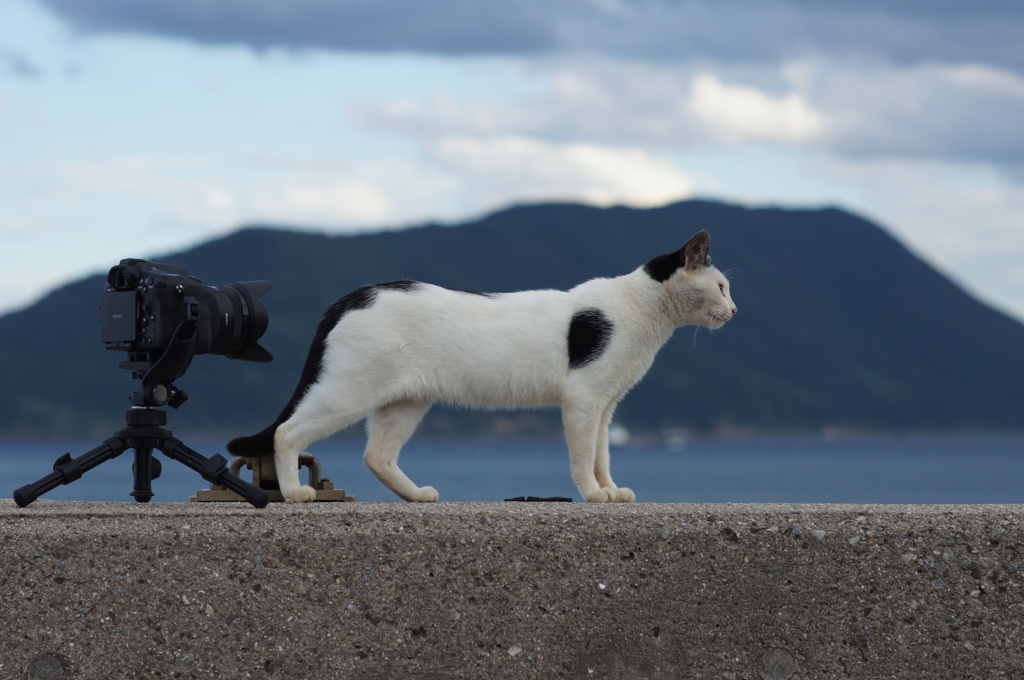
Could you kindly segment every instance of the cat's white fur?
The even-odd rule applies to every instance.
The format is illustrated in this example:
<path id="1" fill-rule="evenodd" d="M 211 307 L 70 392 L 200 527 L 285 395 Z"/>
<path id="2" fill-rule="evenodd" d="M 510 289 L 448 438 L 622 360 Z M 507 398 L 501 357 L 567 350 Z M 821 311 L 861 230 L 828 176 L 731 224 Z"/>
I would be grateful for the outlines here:
<path id="1" fill-rule="evenodd" d="M 315 490 L 298 482 L 298 456 L 310 444 L 368 417 L 368 441 L 363 459 L 378 479 L 401 498 L 410 501 L 436 501 L 439 493 L 431 486 L 418 486 L 397 466 L 400 451 L 434 401 L 490 408 L 561 407 L 573 478 L 586 501 L 634 501 L 633 491 L 616 486 L 609 472 L 608 427 L 617 403 L 648 371 L 657 353 L 678 326 L 694 324 L 717 329 L 736 313 L 726 277 L 709 263 L 707 232 L 701 232 L 676 254 L 680 266 L 661 282 L 643 266 L 621 277 L 591 279 L 567 291 L 539 290 L 484 296 L 419 283 L 407 288 L 377 289 L 369 306 L 346 311 L 326 336 L 319 375 L 273 434 L 274 460 L 283 496 L 298 503 L 314 500 Z M 585 366 L 569 367 L 567 335 L 571 319 L 582 310 L 598 310 L 613 327 L 605 344 Z"/>

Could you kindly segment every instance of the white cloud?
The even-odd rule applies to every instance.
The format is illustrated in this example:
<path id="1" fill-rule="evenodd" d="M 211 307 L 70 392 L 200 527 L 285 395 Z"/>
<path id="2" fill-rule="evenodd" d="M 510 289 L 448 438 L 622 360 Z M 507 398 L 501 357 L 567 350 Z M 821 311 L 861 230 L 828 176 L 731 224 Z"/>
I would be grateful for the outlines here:
<path id="1" fill-rule="evenodd" d="M 529 93 L 500 102 L 478 100 L 469 95 L 438 94 L 414 99 L 355 105 L 357 122 L 374 130 L 425 143 L 439 137 L 458 135 L 483 137 L 516 136 L 542 139 L 550 143 L 584 143 L 619 147 L 640 146 L 660 152 L 753 142 L 851 157 L 986 161 L 1012 170 L 1024 157 L 1024 135 L 1020 134 L 1024 111 L 1024 78 L 1011 72 L 977 64 L 897 66 L 863 62 L 851 63 L 812 59 L 744 68 L 627 62 L 604 59 L 569 59 L 523 64 L 523 70 L 533 74 L 539 88 Z"/>
<path id="2" fill-rule="evenodd" d="M 670 163 L 656 158 L 640 148 L 617 149 L 586 144 L 555 144 L 535 139 L 511 136 L 486 139 L 466 137 L 448 137 L 428 146 L 428 156 L 431 162 L 462 179 L 460 190 L 464 200 L 485 208 L 517 200 L 577 200 L 598 205 L 624 204 L 638 206 L 652 206 L 688 197 L 692 191 L 691 179 Z"/>
<path id="3" fill-rule="evenodd" d="M 732 80 L 717 72 L 686 66 L 594 59 L 567 59 L 537 64 L 523 62 L 523 70 L 534 75 L 540 84 L 536 91 L 508 101 L 490 102 L 440 95 L 384 103 L 366 102 L 356 107 L 356 121 L 373 129 L 423 140 L 438 136 L 459 135 L 490 137 L 505 135 L 539 138 L 555 143 L 577 142 L 619 146 L 642 145 L 654 148 L 682 148 L 724 140 L 735 142 L 758 140 L 803 145 L 821 136 L 825 128 L 825 115 L 816 109 L 799 88 L 799 79 L 791 75 L 797 70 L 788 66 L 738 70 Z"/>
<path id="4" fill-rule="evenodd" d="M 378 222 L 389 216 L 389 206 L 386 199 L 377 188 L 365 181 L 357 180 L 329 182 L 319 187 L 295 186 L 286 188 L 284 192 L 285 201 L 292 215 L 317 216 L 321 219 L 329 217 L 333 219 L 351 219 L 368 222 Z"/>
<path id="5" fill-rule="evenodd" d="M 787 143 L 801 143 L 813 140 L 821 135 L 825 128 L 825 117 L 809 105 L 803 96 L 795 93 L 774 97 L 754 87 L 725 84 L 713 73 L 699 73 L 691 82 L 690 107 L 696 118 L 704 123 L 705 127 L 718 138 L 734 143 L 750 140 L 769 140 Z"/>
<path id="6" fill-rule="evenodd" d="M 933 67 L 951 82 L 963 87 L 978 91 L 985 91 L 995 94 L 1002 94 L 1017 99 L 1024 99 L 1024 78 L 1019 74 L 985 65 L 969 63 L 960 65 L 939 66 Z"/>

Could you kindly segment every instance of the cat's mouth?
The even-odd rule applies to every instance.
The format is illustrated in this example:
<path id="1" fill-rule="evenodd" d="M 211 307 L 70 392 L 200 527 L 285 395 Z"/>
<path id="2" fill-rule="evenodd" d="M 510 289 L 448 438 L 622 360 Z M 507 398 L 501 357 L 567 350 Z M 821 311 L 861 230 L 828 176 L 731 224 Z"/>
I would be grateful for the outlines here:
<path id="1" fill-rule="evenodd" d="M 732 314 L 724 311 L 716 310 L 707 312 L 708 318 L 708 327 L 712 329 L 717 329 L 724 325 L 728 321 L 732 318 Z"/>

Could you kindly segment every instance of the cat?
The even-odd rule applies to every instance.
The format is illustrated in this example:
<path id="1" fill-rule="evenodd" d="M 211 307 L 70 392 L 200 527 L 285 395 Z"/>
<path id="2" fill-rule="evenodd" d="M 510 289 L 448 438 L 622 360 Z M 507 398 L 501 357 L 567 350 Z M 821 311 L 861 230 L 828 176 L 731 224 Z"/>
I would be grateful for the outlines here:
<path id="1" fill-rule="evenodd" d="M 406 501 L 436 501 L 439 496 L 433 486 L 418 487 L 397 466 L 400 451 L 434 401 L 489 408 L 560 406 L 573 478 L 584 500 L 634 502 L 635 493 L 614 483 L 609 470 L 608 427 L 618 401 L 647 373 L 656 355 L 678 326 L 693 324 L 718 329 L 737 313 L 726 277 L 710 263 L 708 231 L 700 231 L 679 250 L 653 258 L 629 274 L 613 278 L 593 278 L 567 291 L 537 290 L 497 294 L 465 292 L 404 280 L 361 287 L 330 306 L 319 325 L 296 390 L 276 421 L 258 434 L 231 440 L 228 451 L 247 458 L 273 455 L 282 494 L 288 502 L 314 501 L 315 490 L 298 482 L 298 456 L 307 446 L 367 417 L 369 434 L 363 460 L 379 480 Z"/>

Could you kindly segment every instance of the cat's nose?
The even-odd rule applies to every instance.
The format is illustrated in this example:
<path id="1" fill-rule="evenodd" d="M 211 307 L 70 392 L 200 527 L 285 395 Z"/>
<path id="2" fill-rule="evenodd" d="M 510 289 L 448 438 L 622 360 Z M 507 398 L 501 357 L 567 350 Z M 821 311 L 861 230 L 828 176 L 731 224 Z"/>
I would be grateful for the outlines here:
<path id="1" fill-rule="evenodd" d="M 733 307 L 731 311 L 734 316 L 737 314 L 738 310 L 736 307 Z"/>

